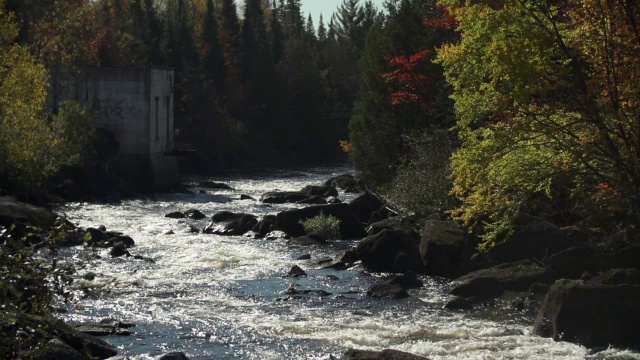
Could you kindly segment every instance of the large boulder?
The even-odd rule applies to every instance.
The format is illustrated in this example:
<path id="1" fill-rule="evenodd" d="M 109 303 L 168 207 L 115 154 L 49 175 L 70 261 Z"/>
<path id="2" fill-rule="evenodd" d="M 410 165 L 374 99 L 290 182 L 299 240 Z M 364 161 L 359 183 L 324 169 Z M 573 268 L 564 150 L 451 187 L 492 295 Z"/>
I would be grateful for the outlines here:
<path id="1" fill-rule="evenodd" d="M 417 276 L 415 273 L 408 272 L 403 274 L 393 276 L 386 281 L 387 284 L 393 284 L 401 286 L 404 289 L 408 289 L 423 288 L 424 284 Z"/>
<path id="2" fill-rule="evenodd" d="M 181 352 L 171 352 L 161 355 L 160 355 L 154 358 L 154 360 L 189 360 L 185 353 Z"/>
<path id="3" fill-rule="evenodd" d="M 0 226 L 4 226 L 8 228 L 12 225 L 29 225 L 43 228 L 47 228 L 53 226 L 58 216 L 46 209 L 17 201 L 14 197 L 0 197 Z"/>
<path id="4" fill-rule="evenodd" d="M 186 217 L 184 213 L 178 211 L 174 211 L 176 212 L 173 212 L 165 214 L 165 217 L 173 219 L 183 219 Z"/>
<path id="5" fill-rule="evenodd" d="M 28 359 L 106 359 L 117 355 L 117 350 L 107 342 L 94 336 L 83 333 L 77 330 L 61 321 L 50 316 L 41 316 L 10 312 L 3 312 L 0 316 L 0 340 L 2 344 L 1 348 L 5 350 L 11 359 L 12 352 L 18 355 L 14 358 Z"/>
<path id="6" fill-rule="evenodd" d="M 379 199 L 379 197 L 372 193 L 367 191 L 362 194 L 350 202 L 349 205 L 352 211 L 359 220 L 363 223 L 368 224 L 371 218 L 373 213 L 377 211 L 384 206 L 383 201 Z"/>
<path id="7" fill-rule="evenodd" d="M 260 237 L 264 237 L 268 234 L 272 232 L 277 230 L 277 220 L 275 215 L 265 215 L 254 227 L 252 230 Z"/>
<path id="8" fill-rule="evenodd" d="M 397 230 L 383 230 L 382 232 L 365 238 L 361 241 L 357 247 L 357 252 L 364 266 L 371 271 L 400 273 L 409 271 L 416 272 L 423 272 L 424 267 L 419 255 L 418 242 L 420 241 L 413 234 Z"/>
<path id="9" fill-rule="evenodd" d="M 393 216 L 376 222 L 370 223 L 366 230 L 368 235 L 373 235 L 382 231 L 382 230 L 389 229 L 400 230 L 408 232 L 412 232 L 419 236 L 419 231 L 420 227 L 418 219 L 412 216 Z"/>
<path id="10" fill-rule="evenodd" d="M 299 191 L 313 196 L 318 196 L 326 198 L 333 196 L 338 196 L 338 192 L 334 186 L 328 185 L 309 185 L 305 187 Z"/>
<path id="11" fill-rule="evenodd" d="M 446 276 L 453 276 L 457 274 L 460 263 L 461 254 L 467 245 L 467 233 L 455 222 L 451 221 L 429 220 L 424 223 L 420 245 L 420 256 L 425 266 L 425 270 L 429 275 Z"/>
<path id="12" fill-rule="evenodd" d="M 450 294 L 464 298 L 494 298 L 502 295 L 505 289 L 501 282 L 496 277 L 482 276 L 474 277 L 462 281 L 450 291 Z"/>
<path id="13" fill-rule="evenodd" d="M 517 291 L 527 291 L 532 283 L 549 283 L 553 282 L 554 278 L 550 272 L 536 263 L 530 260 L 522 260 L 517 262 L 501 264 L 490 268 L 479 270 L 465 275 L 455 280 L 459 284 L 453 288 L 450 293 L 454 295 L 466 297 L 474 296 L 487 297 L 499 296 L 504 290 Z"/>
<path id="14" fill-rule="evenodd" d="M 275 191 L 273 192 L 268 192 L 262 195 L 260 199 L 261 202 L 271 204 L 297 203 L 304 204 L 326 204 L 326 199 L 323 197 L 309 194 L 301 192 L 290 192 L 292 191 L 284 192 Z"/>
<path id="15" fill-rule="evenodd" d="M 233 188 L 226 184 L 218 182 L 208 181 L 203 181 L 195 184 L 195 186 L 197 186 L 210 189 L 223 190 L 233 190 Z"/>
<path id="16" fill-rule="evenodd" d="M 606 347 L 610 346 L 640 348 L 640 332 L 637 328 L 640 321 L 640 286 L 622 285 L 605 285 L 589 283 L 579 280 L 557 280 L 550 289 L 544 300 L 534 325 L 534 332 L 538 335 L 559 340 L 574 342 L 589 347 Z"/>
<path id="17" fill-rule="evenodd" d="M 340 175 L 332 178 L 326 181 L 325 185 L 334 187 L 339 188 L 343 190 L 347 193 L 357 193 L 364 187 L 359 181 L 355 179 L 353 175 L 347 174 L 343 174 L 345 175 Z"/>
<path id="18" fill-rule="evenodd" d="M 559 278 L 579 279 L 585 271 L 592 271 L 594 267 L 595 261 L 593 254 L 588 249 L 581 247 L 572 247 L 559 252 L 551 256 L 545 261 L 545 265 Z"/>
<path id="19" fill-rule="evenodd" d="M 326 216 L 334 216 L 340 220 L 339 234 L 341 239 L 352 239 L 361 238 L 366 235 L 363 225 L 359 221 L 354 215 L 348 205 L 344 203 L 333 204 L 313 206 L 300 209 L 294 209 L 281 212 L 276 215 L 278 229 L 283 231 L 290 235 L 295 237 L 305 235 L 305 231 L 301 223 L 301 221 L 323 214 Z"/>
<path id="20" fill-rule="evenodd" d="M 493 266 L 499 264 L 517 261 L 525 259 L 540 261 L 547 259 L 548 257 L 572 246 L 572 241 L 564 234 L 560 228 L 551 223 L 524 213 L 520 213 L 515 216 L 514 221 L 517 229 L 511 237 L 491 248 L 487 253 L 479 254 L 473 258 L 463 270 L 468 272 Z"/>
<path id="21" fill-rule="evenodd" d="M 428 360 L 428 358 L 404 352 L 398 350 L 388 349 L 381 351 L 360 350 L 356 349 L 349 349 L 341 358 L 341 360 Z"/>
<path id="22" fill-rule="evenodd" d="M 613 269 L 605 271 L 600 273 L 596 276 L 591 279 L 591 283 L 595 283 L 609 285 L 640 285 L 640 270 L 634 268 L 629 269 Z"/>
<path id="23" fill-rule="evenodd" d="M 370 297 L 380 299 L 404 299 L 409 297 L 408 292 L 401 286 L 397 284 L 381 283 L 372 286 L 367 292 L 367 296 Z"/>
<path id="24" fill-rule="evenodd" d="M 189 209 L 184 212 L 184 216 L 195 220 L 200 220 L 206 218 L 206 215 L 205 215 L 200 211 L 196 209 Z"/>
<path id="25" fill-rule="evenodd" d="M 612 253 L 599 254 L 597 257 L 597 266 L 600 271 L 618 268 L 633 268 L 640 269 L 640 245 L 632 245 Z"/>
<path id="26" fill-rule="evenodd" d="M 90 358 L 58 339 L 54 338 L 48 342 L 41 348 L 35 351 L 34 358 L 41 360 L 58 360 L 62 359 L 69 360 L 90 360 Z"/>
<path id="27" fill-rule="evenodd" d="M 222 211 L 212 216 L 211 222 L 203 231 L 204 233 L 222 235 L 243 235 L 252 229 L 258 222 L 257 218 L 253 215 L 240 213 L 234 213 L 226 211 Z"/>

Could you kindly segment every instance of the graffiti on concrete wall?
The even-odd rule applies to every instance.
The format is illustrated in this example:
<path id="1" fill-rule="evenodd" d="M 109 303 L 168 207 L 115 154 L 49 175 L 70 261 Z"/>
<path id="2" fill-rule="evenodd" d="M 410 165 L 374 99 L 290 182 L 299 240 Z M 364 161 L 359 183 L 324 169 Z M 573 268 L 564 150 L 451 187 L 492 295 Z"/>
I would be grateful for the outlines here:
<path id="1" fill-rule="evenodd" d="M 115 99 L 110 95 L 105 98 L 101 99 L 96 96 L 93 98 L 92 107 L 93 112 L 97 115 L 102 118 L 109 119 L 124 119 L 123 113 L 127 102 L 126 98 L 118 100 Z"/>

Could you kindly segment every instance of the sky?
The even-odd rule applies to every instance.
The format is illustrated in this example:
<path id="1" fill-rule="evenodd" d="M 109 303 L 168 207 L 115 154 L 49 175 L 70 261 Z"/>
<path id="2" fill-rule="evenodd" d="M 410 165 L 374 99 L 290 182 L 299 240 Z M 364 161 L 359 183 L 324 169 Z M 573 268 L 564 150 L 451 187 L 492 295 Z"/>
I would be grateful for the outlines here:
<path id="1" fill-rule="evenodd" d="M 302 0 L 302 12 L 304 15 L 305 21 L 310 13 L 314 21 L 314 24 L 318 25 L 320 13 L 321 15 L 322 13 L 325 24 L 328 23 L 332 15 L 340 4 L 344 1 L 342 0 Z M 385 0 L 372 0 L 374 4 L 379 10 L 382 9 L 382 5 Z M 364 3 L 364 0 L 360 0 L 361 3 Z"/>

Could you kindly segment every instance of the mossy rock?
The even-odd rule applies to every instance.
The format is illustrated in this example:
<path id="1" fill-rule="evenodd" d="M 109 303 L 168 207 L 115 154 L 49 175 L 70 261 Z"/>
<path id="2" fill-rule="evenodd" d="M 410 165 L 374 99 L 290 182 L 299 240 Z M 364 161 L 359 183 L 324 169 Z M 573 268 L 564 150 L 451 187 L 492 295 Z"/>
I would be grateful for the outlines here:
<path id="1" fill-rule="evenodd" d="M 72 359 L 82 359 L 86 358 L 97 359 L 105 359 L 117 355 L 117 351 L 109 344 L 98 338 L 77 331 L 63 322 L 50 316 L 43 316 L 20 313 L 5 313 L 0 314 L 0 339 L 7 353 L 16 355 L 17 358 L 53 359 L 57 357 L 45 357 L 60 351 L 68 351 Z M 68 350 L 66 346 L 75 350 L 80 355 Z M 22 334 L 17 342 L 18 334 Z M 54 339 L 59 341 L 50 342 Z"/>
<path id="2" fill-rule="evenodd" d="M 601 273 L 592 279 L 592 282 L 601 284 L 612 285 L 620 285 L 624 284 L 629 285 L 640 285 L 640 270 L 634 268 L 630 269 L 612 269 Z"/>
<path id="3" fill-rule="evenodd" d="M 14 197 L 0 197 L 0 224 L 8 227 L 13 224 L 28 225 L 43 228 L 48 228 L 54 225 L 57 215 L 47 209 L 19 202 Z"/>
<path id="4" fill-rule="evenodd" d="M 555 280 L 550 272 L 536 263 L 530 260 L 523 260 L 515 262 L 500 264 L 493 267 L 472 272 L 457 279 L 456 282 L 460 283 L 457 287 L 452 290 L 453 295 L 457 292 L 456 288 L 468 286 L 467 284 L 473 283 L 479 281 L 476 279 L 490 279 L 494 283 L 499 284 L 499 288 L 503 290 L 518 291 L 527 291 L 532 283 L 551 283 Z M 465 292 L 465 296 L 475 296 L 471 293 Z M 482 291 L 482 287 L 478 287 L 479 291 Z M 494 292 L 499 294 L 499 291 Z"/>

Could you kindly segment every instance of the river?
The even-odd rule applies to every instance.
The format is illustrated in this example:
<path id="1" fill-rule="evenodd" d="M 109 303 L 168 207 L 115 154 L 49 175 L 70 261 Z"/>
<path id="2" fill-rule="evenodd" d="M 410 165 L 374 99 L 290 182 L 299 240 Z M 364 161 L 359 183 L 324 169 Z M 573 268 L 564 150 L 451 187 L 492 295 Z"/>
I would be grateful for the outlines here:
<path id="1" fill-rule="evenodd" d="M 122 232 L 137 241 L 130 253 L 154 260 L 150 261 L 110 257 L 107 250 L 69 249 L 67 254 L 80 264 L 74 286 L 77 298 L 62 317 L 71 321 L 97 321 L 107 317 L 134 323 L 133 335 L 105 337 L 123 354 L 135 359 L 149 359 L 161 353 L 183 351 L 192 359 L 329 359 L 331 353 L 338 358 L 349 348 L 378 350 L 392 348 L 439 359 L 640 359 L 640 354 L 612 348 L 591 356 L 584 347 L 530 335 L 534 315 L 515 312 L 490 311 L 468 312 L 444 310 L 443 306 L 452 298 L 446 293 L 451 284 L 442 278 L 422 277 L 424 288 L 410 291 L 411 298 L 404 300 L 385 300 L 366 298 L 366 290 L 385 275 L 369 273 L 358 267 L 346 271 L 324 270 L 318 263 L 322 258 L 335 257 L 355 245 L 355 241 L 335 241 L 326 246 L 289 246 L 282 240 L 256 240 L 238 236 L 228 237 L 192 232 L 193 227 L 203 229 L 208 220 L 176 220 L 163 217 L 166 213 L 196 208 L 209 216 L 224 210 L 254 214 L 259 217 L 280 212 L 296 205 L 269 205 L 250 200 L 238 200 L 241 193 L 258 199 L 264 192 L 298 190 L 306 185 L 322 183 L 330 177 L 353 171 L 347 167 L 319 167 L 290 170 L 269 170 L 231 173 L 210 179 L 230 185 L 235 190 L 213 190 L 195 187 L 192 194 L 166 194 L 124 201 L 120 204 L 70 203 L 59 209 L 71 221 L 83 227 L 105 226 L 109 230 Z M 326 296 L 312 295 L 289 296 L 284 292 L 292 286 L 301 289 L 324 290 L 332 294 Z M 294 264 L 309 272 L 306 278 L 284 277 Z M 88 271 L 96 275 L 93 281 L 81 279 Z M 295 260 L 306 253 L 312 256 L 310 260 Z M 341 194 L 341 198 L 348 201 L 352 196 Z"/>

